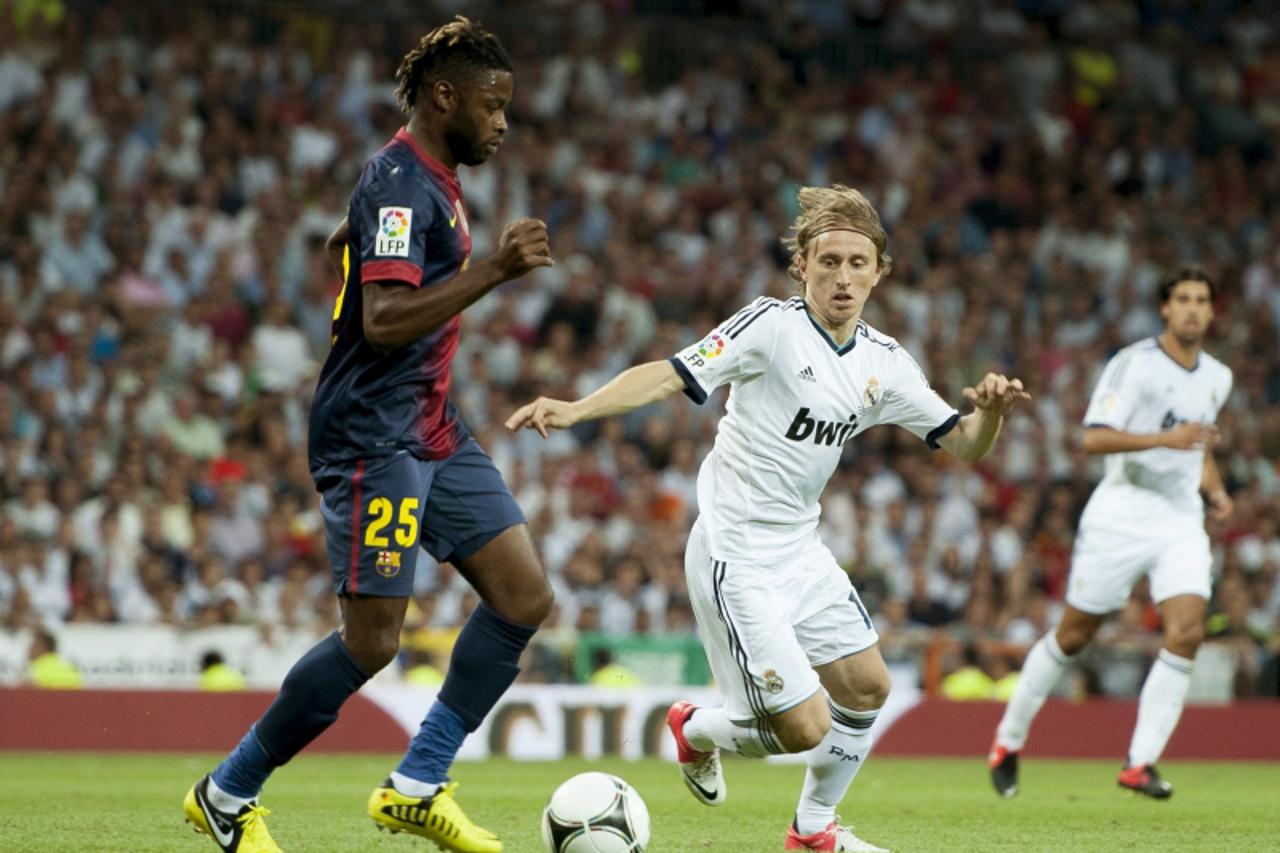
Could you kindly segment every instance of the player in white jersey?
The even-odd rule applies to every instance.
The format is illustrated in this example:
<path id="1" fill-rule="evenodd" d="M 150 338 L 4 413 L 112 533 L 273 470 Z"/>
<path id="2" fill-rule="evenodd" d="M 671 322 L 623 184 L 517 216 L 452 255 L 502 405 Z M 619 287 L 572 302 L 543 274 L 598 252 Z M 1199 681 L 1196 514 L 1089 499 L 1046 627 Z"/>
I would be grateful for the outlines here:
<path id="1" fill-rule="evenodd" d="M 732 388 L 713 448 L 702 464 L 698 479 L 699 513 L 686 547 L 686 575 L 698 628 L 725 704 L 718 709 L 677 702 L 668 714 L 686 784 L 700 802 L 717 806 L 726 799 L 719 749 L 754 757 L 811 750 L 803 792 L 785 841 L 785 849 L 878 851 L 839 823 L 835 811 L 870 749 L 869 729 L 891 686 L 872 622 L 848 578 L 816 535 L 820 495 L 837 465 L 844 444 L 874 424 L 896 424 L 968 461 L 978 459 L 991 448 L 1008 408 L 1027 395 L 1020 382 L 990 373 L 964 393 L 976 410 L 963 417 L 937 396 L 904 348 L 859 320 L 864 304 L 890 264 L 884 231 L 874 209 L 858 191 L 838 186 L 800 190 L 800 212 L 788 243 L 794 254 L 790 273 L 802 292 L 793 300 L 758 299 L 672 358 L 632 367 L 589 396 L 572 403 L 541 398 L 512 414 L 507 427 L 564 428 L 578 422 L 626 412 L 682 391 L 699 404 L 719 385 Z"/>
<path id="2" fill-rule="evenodd" d="M 1087 452 L 1107 454 L 1105 473 L 1083 512 L 1076 539 L 1065 611 L 1056 629 L 1033 646 L 998 728 L 989 760 L 993 786 L 1006 797 L 1018 791 L 1018 758 L 1035 715 L 1072 659 L 1088 644 L 1108 614 L 1124 606 L 1134 585 L 1147 574 L 1152 596 L 1160 608 L 1164 629 L 1164 644 L 1144 684 L 1127 761 L 1117 780 L 1122 787 L 1159 799 L 1170 797 L 1173 789 L 1154 767 L 1180 717 L 1196 652 L 1203 636 L 1206 602 L 1210 594 L 1211 551 L 1203 522 L 1203 493 L 1215 518 L 1226 518 L 1233 510 L 1211 453 L 1206 451 L 1216 440 L 1214 421 L 1231 389 L 1232 371 L 1200 348 L 1213 314 L 1214 285 L 1200 267 L 1186 267 L 1173 271 L 1162 283 L 1160 295 L 1166 328 L 1159 337 L 1134 344 L 1117 353 L 1103 371 L 1085 416 L 1084 448 Z"/>

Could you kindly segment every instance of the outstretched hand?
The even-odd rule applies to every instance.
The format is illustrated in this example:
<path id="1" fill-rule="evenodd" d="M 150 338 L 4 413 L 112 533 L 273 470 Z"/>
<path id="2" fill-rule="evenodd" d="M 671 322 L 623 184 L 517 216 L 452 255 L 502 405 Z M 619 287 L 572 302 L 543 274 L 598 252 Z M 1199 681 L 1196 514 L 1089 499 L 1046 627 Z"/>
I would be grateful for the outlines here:
<path id="1" fill-rule="evenodd" d="M 548 429 L 564 429 L 577 422 L 573 409 L 573 404 L 563 401 L 545 397 L 540 397 L 533 402 L 525 405 L 518 409 L 506 420 L 505 425 L 509 430 L 516 431 L 525 427 L 536 429 L 544 439 L 548 437 Z"/>
<path id="2" fill-rule="evenodd" d="M 967 400 L 977 408 L 1001 416 L 1005 416 L 1018 401 L 1031 399 L 1030 394 L 1025 391 L 1022 381 L 1016 378 L 1011 380 L 1000 374 L 989 373 L 974 386 L 963 388 L 963 394 Z"/>

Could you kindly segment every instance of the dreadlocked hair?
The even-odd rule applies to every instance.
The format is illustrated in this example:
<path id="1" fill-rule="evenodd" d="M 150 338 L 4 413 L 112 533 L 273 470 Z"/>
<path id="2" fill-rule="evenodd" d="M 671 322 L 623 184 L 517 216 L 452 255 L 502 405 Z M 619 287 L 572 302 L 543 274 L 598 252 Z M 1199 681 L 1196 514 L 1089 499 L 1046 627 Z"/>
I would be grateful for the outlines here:
<path id="1" fill-rule="evenodd" d="M 851 187 L 837 184 L 831 187 L 802 187 L 798 193 L 799 212 L 792 225 L 791 233 L 782 241 L 793 257 L 787 273 L 796 282 L 803 284 L 804 279 L 799 267 L 799 260 L 805 257 L 812 242 L 819 234 L 834 230 L 850 230 L 864 235 L 875 245 L 878 260 L 877 266 L 883 275 L 889 272 L 893 258 L 886 252 L 887 236 L 876 210 L 861 192 Z"/>
<path id="2" fill-rule="evenodd" d="M 396 99 L 403 112 L 412 112 L 422 89 L 443 78 L 471 74 L 493 69 L 512 72 L 511 60 L 497 37 L 460 14 L 452 21 L 434 29 L 422 37 L 417 46 L 405 55 L 396 73 L 397 84 Z"/>

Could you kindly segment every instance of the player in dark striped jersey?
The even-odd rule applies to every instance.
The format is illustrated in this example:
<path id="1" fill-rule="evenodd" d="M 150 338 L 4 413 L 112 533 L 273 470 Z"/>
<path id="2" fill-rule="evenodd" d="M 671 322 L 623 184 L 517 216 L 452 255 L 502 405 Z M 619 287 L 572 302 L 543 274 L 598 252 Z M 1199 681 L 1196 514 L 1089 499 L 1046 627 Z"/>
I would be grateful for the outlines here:
<path id="1" fill-rule="evenodd" d="M 470 436 L 447 397 L 462 311 L 497 285 L 552 262 L 545 223 L 525 218 L 505 227 L 494 255 L 473 264 L 466 212 L 456 166 L 481 164 L 496 152 L 508 127 L 504 111 L 514 92 L 511 63 L 497 38 L 461 16 L 426 35 L 398 69 L 398 99 L 411 119 L 366 165 L 350 199 L 347 217 L 330 240 L 331 255 L 341 259 L 345 284 L 335 306 L 332 349 L 322 371 L 310 416 L 310 467 L 322 500 L 329 557 L 344 624 L 294 664 L 272 706 L 224 762 L 189 791 L 185 811 L 191 822 L 228 852 L 276 851 L 256 800 L 268 775 L 299 752 L 335 720 L 343 701 L 395 657 L 420 544 L 438 560 L 454 563 L 483 599 L 457 639 L 446 682 L 399 767 L 371 794 L 367 811 L 380 828 L 420 835 L 448 850 L 487 853 L 503 849 L 498 837 L 472 823 L 456 804 L 447 775 L 458 749 L 516 677 L 520 654 L 551 607 L 552 593 L 519 509 L 489 457 Z"/>

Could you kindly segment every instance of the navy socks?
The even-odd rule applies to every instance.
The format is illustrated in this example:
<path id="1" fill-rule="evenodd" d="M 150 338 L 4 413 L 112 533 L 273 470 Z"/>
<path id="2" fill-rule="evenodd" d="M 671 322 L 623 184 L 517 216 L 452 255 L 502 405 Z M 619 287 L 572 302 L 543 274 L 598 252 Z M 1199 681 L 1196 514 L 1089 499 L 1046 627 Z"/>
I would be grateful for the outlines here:
<path id="1" fill-rule="evenodd" d="M 310 650 L 290 670 L 271 706 L 212 775 L 217 787 L 237 797 L 250 798 L 257 796 L 271 771 L 287 762 L 333 723 L 342 704 L 368 680 L 369 676 L 350 654 L 337 633 L 332 633 Z"/>
<path id="2" fill-rule="evenodd" d="M 520 656 L 537 629 L 509 621 L 482 602 L 473 612 L 460 634 L 454 648 L 447 676 L 437 698 L 396 772 L 412 779 L 429 783 L 442 783 L 467 734 L 475 730 L 516 678 Z"/>

